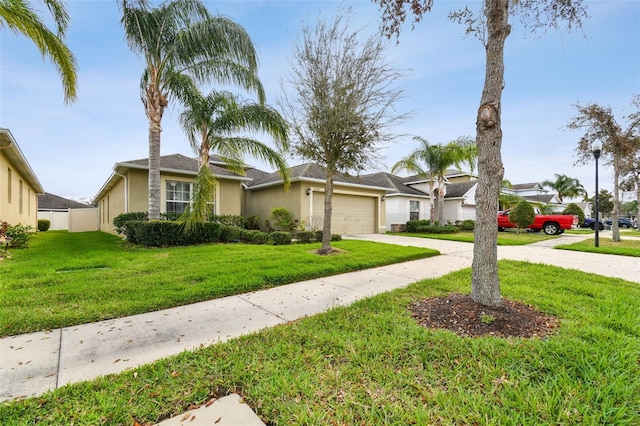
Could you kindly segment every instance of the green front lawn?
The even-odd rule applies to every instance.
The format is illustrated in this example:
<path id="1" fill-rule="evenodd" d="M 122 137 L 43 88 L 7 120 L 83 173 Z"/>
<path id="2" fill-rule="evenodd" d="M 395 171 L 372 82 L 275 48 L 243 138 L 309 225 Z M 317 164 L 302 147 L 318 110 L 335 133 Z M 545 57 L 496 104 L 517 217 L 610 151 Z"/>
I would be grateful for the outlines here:
<path id="1" fill-rule="evenodd" d="M 620 242 L 613 242 L 610 237 L 605 238 L 599 237 L 599 247 L 596 248 L 594 239 L 583 240 L 572 244 L 555 246 L 555 248 L 559 249 L 607 254 L 640 257 L 640 239 L 624 239 L 622 238 Z"/>
<path id="2" fill-rule="evenodd" d="M 558 236 L 553 236 L 547 235 L 541 232 L 537 233 L 522 231 L 518 233 L 514 229 L 509 229 L 498 233 L 498 239 L 497 244 L 503 246 L 520 245 L 524 245 L 549 239 L 558 238 Z M 414 237 L 445 240 L 474 243 L 474 235 L 473 231 L 461 231 L 454 234 L 433 234 L 419 233 L 397 232 L 387 232 L 387 234 L 394 235 Z"/>
<path id="3" fill-rule="evenodd" d="M 469 291 L 471 276 L 470 268 L 378 296 L 237 339 L 170 358 L 135 370 L 69 386 L 30 400 L 0 405 L 0 423 L 13 425 L 54 424 L 148 425 L 182 413 L 215 397 L 238 391 L 268 425 L 486 425 L 640 425 L 640 287 L 635 283 L 569 270 L 523 262 L 501 261 L 499 266 L 503 296 L 530 304 L 561 321 L 556 334 L 544 339 L 463 338 L 447 331 L 425 329 L 412 319 L 406 305 L 423 298 Z"/>
<path id="4" fill-rule="evenodd" d="M 319 244 L 281 246 L 222 244 L 156 249 L 126 247 L 119 237 L 99 232 L 73 234 L 59 231 L 49 231 L 35 235 L 28 249 L 11 250 L 12 258 L 0 261 L 0 336 L 4 336 L 73 325 L 146 312 L 252 291 L 298 281 L 437 255 L 437 251 L 412 247 L 393 246 L 371 242 L 347 240 L 331 244 L 345 252 L 337 255 L 321 256 L 311 253 Z"/>

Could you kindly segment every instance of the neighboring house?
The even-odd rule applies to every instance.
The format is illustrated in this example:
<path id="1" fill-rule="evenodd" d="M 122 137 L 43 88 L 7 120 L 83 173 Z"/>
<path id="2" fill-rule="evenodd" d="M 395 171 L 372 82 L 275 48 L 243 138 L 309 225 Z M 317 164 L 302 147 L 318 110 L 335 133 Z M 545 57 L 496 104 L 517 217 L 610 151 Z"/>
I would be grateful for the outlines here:
<path id="1" fill-rule="evenodd" d="M 37 195 L 44 192 L 43 188 L 19 147 L 9 129 L 0 128 L 0 219 L 12 225 L 20 224 L 37 227 Z"/>
<path id="2" fill-rule="evenodd" d="M 117 163 L 113 166 L 113 172 L 94 198 L 94 203 L 98 206 L 100 221 L 100 230 L 114 233 L 113 219 L 118 215 L 127 212 L 146 212 L 148 208 L 148 159 L 140 159 Z M 190 201 L 198 171 L 197 160 L 178 154 L 160 156 L 161 204 L 161 213 L 182 213 Z M 213 156 L 210 162 L 210 169 L 217 181 L 215 199 L 211 201 L 211 208 L 213 213 L 219 215 L 241 215 L 243 191 L 242 183 L 248 183 L 253 179 L 229 171 L 217 157 Z"/>
<path id="3" fill-rule="evenodd" d="M 395 175 L 382 172 L 362 176 L 379 187 L 388 187 L 393 188 L 386 192 L 383 198 L 386 216 L 385 226 L 387 231 L 398 231 L 403 229 L 403 225 L 409 220 L 419 220 L 429 218 L 429 196 L 428 194 L 403 183 L 404 178 L 399 177 Z"/>
<path id="4" fill-rule="evenodd" d="M 502 193 L 507 194 L 516 195 L 520 197 L 534 205 L 540 206 L 550 204 L 554 212 L 561 212 L 566 206 L 565 204 L 561 203 L 557 195 L 544 188 L 541 184 L 537 182 L 532 183 L 516 184 L 508 188 L 503 187 L 501 190 Z"/>
<path id="5" fill-rule="evenodd" d="M 326 174 L 323 168 L 317 165 L 308 163 L 289 168 L 291 186 L 286 192 L 280 173 L 275 172 L 256 179 L 246 185 L 245 208 L 243 215 L 247 216 L 256 215 L 263 219 L 269 219 L 272 208 L 283 207 L 291 211 L 294 218 L 299 220 L 301 224 L 311 229 L 322 229 L 324 214 L 324 206 Z M 375 182 L 365 176 L 355 177 L 337 174 L 334 179 L 334 189 L 332 201 L 332 233 L 342 234 L 351 233 L 385 233 L 386 229 L 385 194 L 394 189 L 383 182 Z"/>
<path id="6" fill-rule="evenodd" d="M 395 189 L 385 195 L 387 222 L 387 230 L 398 229 L 399 225 L 403 225 L 409 220 L 415 220 L 430 219 L 429 184 L 428 178 L 417 175 L 402 178 L 386 173 L 378 173 L 369 175 L 381 181 L 387 180 L 389 185 Z M 446 192 L 444 202 L 444 218 L 446 222 L 454 222 L 458 220 L 475 219 L 475 192 L 477 184 L 477 175 L 455 169 L 448 169 L 445 175 Z M 438 189 L 434 181 L 434 189 Z"/>
<path id="7" fill-rule="evenodd" d="M 50 220 L 50 230 L 67 230 L 71 232 L 78 232 L 95 231 L 99 229 L 99 221 L 98 212 L 96 207 L 48 193 L 38 194 L 38 219 L 45 219 Z"/>

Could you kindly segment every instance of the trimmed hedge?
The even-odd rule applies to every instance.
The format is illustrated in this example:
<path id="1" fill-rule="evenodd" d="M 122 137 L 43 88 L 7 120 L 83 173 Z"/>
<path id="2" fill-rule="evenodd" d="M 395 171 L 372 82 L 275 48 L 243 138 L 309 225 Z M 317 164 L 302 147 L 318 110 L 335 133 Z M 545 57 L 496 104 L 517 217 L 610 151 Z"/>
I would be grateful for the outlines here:
<path id="1" fill-rule="evenodd" d="M 291 244 L 292 238 L 292 237 L 291 233 L 284 231 L 277 231 L 270 234 L 270 237 L 272 244 L 277 245 L 287 245 Z"/>
<path id="2" fill-rule="evenodd" d="M 178 222 L 168 221 L 133 221 L 131 220 L 124 223 L 123 228 L 123 232 L 126 238 L 130 243 L 153 247 L 181 246 L 208 243 L 214 243 L 219 241 L 222 233 L 222 225 L 215 223 L 205 223 L 197 226 L 189 232 L 185 232 L 182 224 Z"/>
<path id="3" fill-rule="evenodd" d="M 130 212 L 128 213 L 123 213 L 118 215 L 114 218 L 113 223 L 115 230 L 118 234 L 126 234 L 126 230 L 125 223 L 131 221 L 144 221 L 148 220 L 148 212 Z M 128 235 L 126 239 L 129 239 Z"/>
<path id="4" fill-rule="evenodd" d="M 298 231 L 296 235 L 297 242 L 300 243 L 310 243 L 315 241 L 316 239 L 315 233 L 312 231 Z"/>
<path id="5" fill-rule="evenodd" d="M 406 223 L 406 231 L 413 233 L 422 233 L 441 234 L 456 233 L 460 231 L 460 227 L 455 225 L 447 225 L 443 226 L 437 225 L 432 225 L 430 220 L 411 220 Z"/>
<path id="6" fill-rule="evenodd" d="M 240 236 L 241 241 L 246 243 L 257 244 L 266 244 L 270 242 L 270 238 L 269 234 L 258 230 L 242 230 Z"/>
<path id="7" fill-rule="evenodd" d="M 43 232 L 48 231 L 50 228 L 51 223 L 50 220 L 46 219 L 38 219 L 37 223 L 37 227 L 38 231 Z"/>

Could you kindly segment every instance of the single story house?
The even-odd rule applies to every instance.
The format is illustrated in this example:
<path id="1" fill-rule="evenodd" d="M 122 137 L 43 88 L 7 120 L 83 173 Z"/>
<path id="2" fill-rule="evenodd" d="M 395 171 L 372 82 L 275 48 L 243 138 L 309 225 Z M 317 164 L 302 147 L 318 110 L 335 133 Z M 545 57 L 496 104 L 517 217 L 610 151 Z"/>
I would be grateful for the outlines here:
<path id="1" fill-rule="evenodd" d="M 116 163 L 110 176 L 94 198 L 94 202 L 99 208 L 99 226 L 101 231 L 114 233 L 113 219 L 118 215 L 127 212 L 148 212 L 148 159 L 140 159 Z M 179 154 L 160 156 L 161 203 L 160 208 L 161 213 L 182 213 L 190 201 L 194 183 L 198 172 L 198 160 Z M 252 177 L 239 175 L 225 168 L 214 156 L 209 167 L 217 182 L 215 200 L 211 200 L 212 212 L 219 215 L 241 215 L 241 211 L 243 192 L 242 184 L 250 182 Z"/>
<path id="2" fill-rule="evenodd" d="M 12 225 L 20 224 L 33 227 L 37 227 L 37 195 L 45 191 L 8 128 L 0 128 L 0 220 L 5 221 Z"/>
<path id="3" fill-rule="evenodd" d="M 248 216 L 255 215 L 264 219 L 270 217 L 272 208 L 283 207 L 292 212 L 294 218 L 299 220 L 302 225 L 312 229 L 321 229 L 324 218 L 324 205 L 326 178 L 326 173 L 323 168 L 315 164 L 309 163 L 289 168 L 290 187 L 288 191 L 285 190 L 283 180 L 278 172 L 273 172 L 246 184 L 245 207 L 242 215 Z M 385 183 L 370 179 L 366 176 L 349 176 L 339 173 L 334 178 L 334 187 L 332 201 L 332 233 L 342 234 L 351 233 L 386 233 L 386 210 L 384 206 L 387 192 L 394 189 Z"/>

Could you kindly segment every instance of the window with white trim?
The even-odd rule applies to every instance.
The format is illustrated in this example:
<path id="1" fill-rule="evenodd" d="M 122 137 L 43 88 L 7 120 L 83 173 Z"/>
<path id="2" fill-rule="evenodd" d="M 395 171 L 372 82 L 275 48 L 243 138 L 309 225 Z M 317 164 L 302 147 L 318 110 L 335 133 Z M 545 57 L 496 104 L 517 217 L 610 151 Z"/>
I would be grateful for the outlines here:
<path id="1" fill-rule="evenodd" d="M 174 181 L 166 181 L 166 213 L 183 213 L 191 201 L 192 183 L 188 182 Z"/>
<path id="2" fill-rule="evenodd" d="M 419 201 L 410 200 L 410 220 L 418 220 L 419 218 Z"/>

